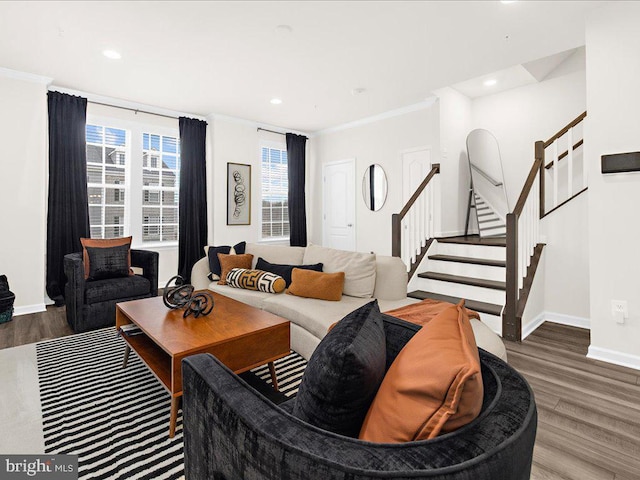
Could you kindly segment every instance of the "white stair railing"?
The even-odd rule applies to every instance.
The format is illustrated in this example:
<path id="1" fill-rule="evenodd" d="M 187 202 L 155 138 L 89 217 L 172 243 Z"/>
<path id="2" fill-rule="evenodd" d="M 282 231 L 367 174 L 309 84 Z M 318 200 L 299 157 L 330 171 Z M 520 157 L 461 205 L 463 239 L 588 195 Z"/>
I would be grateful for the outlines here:
<path id="1" fill-rule="evenodd" d="M 543 198 L 544 202 L 542 216 L 546 215 L 585 190 L 587 186 L 587 171 L 586 164 L 582 150 L 578 150 L 583 146 L 583 121 L 587 114 L 585 111 L 543 144 L 543 163 L 546 156 L 552 160 L 545 164 L 545 169 L 541 178 L 542 190 L 544 194 L 546 181 L 552 184 L 548 197 Z M 565 181 L 561 181 L 560 177 L 566 175 Z M 577 169 L 576 163 L 581 164 Z"/>
<path id="2" fill-rule="evenodd" d="M 506 275 L 506 302 L 504 311 L 502 335 L 506 340 L 521 341 L 521 320 L 517 312 L 520 295 L 520 291 L 523 287 L 527 271 L 539 239 L 539 231 L 541 196 L 540 183 L 539 179 L 542 174 L 544 149 L 543 142 L 536 142 L 536 158 L 527 178 L 519 198 L 512 213 L 507 214 Z"/>
<path id="3" fill-rule="evenodd" d="M 440 172 L 440 164 L 433 164 L 431 170 L 400 212 L 392 215 L 392 255 L 402 258 L 407 267 L 407 271 L 411 272 L 428 241 L 434 234 L 433 209 L 434 205 L 433 198 L 433 177 Z"/>

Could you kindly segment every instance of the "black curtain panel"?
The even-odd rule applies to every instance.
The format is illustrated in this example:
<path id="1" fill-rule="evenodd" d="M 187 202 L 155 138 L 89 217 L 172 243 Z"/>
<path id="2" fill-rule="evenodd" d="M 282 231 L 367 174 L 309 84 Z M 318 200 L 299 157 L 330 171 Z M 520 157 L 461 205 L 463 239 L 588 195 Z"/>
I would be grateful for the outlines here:
<path id="1" fill-rule="evenodd" d="M 49 91 L 48 97 L 49 141 L 49 174 L 48 193 L 46 283 L 47 294 L 59 306 L 64 304 L 64 289 L 66 278 L 63 269 L 63 255 L 83 250 L 80 243 L 80 237 L 89 237 L 89 225 L 86 162 L 86 115 L 87 99 L 57 92 Z"/>
<path id="2" fill-rule="evenodd" d="M 290 133 L 286 133 L 286 139 L 288 162 L 288 206 L 290 229 L 290 246 L 307 246 L 306 210 L 305 201 L 305 146 L 307 137 Z"/>
<path id="3" fill-rule="evenodd" d="M 179 255 L 178 272 L 189 284 L 192 266 L 204 255 L 204 248 L 207 243 L 208 228 L 207 223 L 206 162 L 205 146 L 207 122 L 183 117 L 179 117 L 181 158 L 179 196 Z"/>

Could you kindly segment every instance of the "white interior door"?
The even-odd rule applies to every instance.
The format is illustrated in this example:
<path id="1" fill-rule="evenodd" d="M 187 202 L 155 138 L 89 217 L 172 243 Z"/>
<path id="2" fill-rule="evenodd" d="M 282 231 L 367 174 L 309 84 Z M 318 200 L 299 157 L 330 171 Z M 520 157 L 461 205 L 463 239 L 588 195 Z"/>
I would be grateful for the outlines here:
<path id="1" fill-rule="evenodd" d="M 355 184 L 355 159 L 326 163 L 323 168 L 323 245 L 327 247 L 352 251 L 356 250 L 355 225 L 355 201 L 356 197 Z"/>
<path id="2" fill-rule="evenodd" d="M 431 153 L 430 148 L 426 147 L 419 148 L 408 150 L 402 152 L 403 184 L 403 207 L 427 175 L 431 169 Z"/>

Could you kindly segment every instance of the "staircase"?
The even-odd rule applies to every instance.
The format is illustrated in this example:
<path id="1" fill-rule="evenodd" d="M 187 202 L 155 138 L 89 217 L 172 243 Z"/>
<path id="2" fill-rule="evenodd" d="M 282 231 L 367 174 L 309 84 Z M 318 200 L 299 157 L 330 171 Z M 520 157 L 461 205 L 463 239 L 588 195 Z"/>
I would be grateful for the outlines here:
<path id="1" fill-rule="evenodd" d="M 505 221 L 501 218 L 499 216 L 492 206 L 485 201 L 477 192 L 474 192 L 474 203 L 477 214 L 478 227 L 481 237 L 505 237 L 506 233 L 506 226 Z"/>
<path id="2" fill-rule="evenodd" d="M 506 279 L 506 243 L 504 237 L 482 238 L 475 236 L 438 238 L 431 245 L 420 267 L 421 272 L 410 280 L 408 296 L 417 299 L 431 299 L 457 303 L 463 298 L 467 307 L 480 313 L 484 323 L 500 335 L 502 322 L 501 316 L 505 303 Z"/>
<path id="3" fill-rule="evenodd" d="M 535 142 L 535 159 L 513 210 L 503 220 L 480 195 L 473 197 L 477 210 L 481 235 L 441 238 L 433 238 L 433 192 L 431 180 L 440 172 L 440 164 L 434 164 L 432 169 L 400 213 L 392 215 L 392 255 L 402 258 L 408 268 L 408 296 L 417 299 L 433 299 L 456 303 L 463 297 L 467 307 L 480 313 L 483 322 L 506 339 L 516 341 L 522 340 L 522 318 L 544 245 L 539 242 L 540 219 L 561 207 L 587 189 L 587 171 L 580 150 L 584 139 L 575 140 L 581 129 L 581 123 L 587 115 L 585 111 L 548 140 Z M 548 164 L 545 160 L 547 148 L 552 159 Z M 551 183 L 551 191 L 546 191 L 544 183 Z"/>

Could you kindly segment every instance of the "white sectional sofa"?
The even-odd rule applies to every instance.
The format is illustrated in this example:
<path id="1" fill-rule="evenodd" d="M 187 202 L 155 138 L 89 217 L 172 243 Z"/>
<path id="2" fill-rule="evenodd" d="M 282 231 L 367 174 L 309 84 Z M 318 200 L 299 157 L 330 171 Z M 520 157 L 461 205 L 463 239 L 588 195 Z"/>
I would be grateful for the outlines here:
<path id="1" fill-rule="evenodd" d="M 291 348 L 308 360 L 331 325 L 351 312 L 376 298 L 382 312 L 420 301 L 407 297 L 407 274 L 405 265 L 399 258 L 394 257 L 338 250 L 312 245 L 305 247 L 292 247 L 280 245 L 254 244 L 247 243 L 245 253 L 253 254 L 253 268 L 260 257 L 271 263 L 293 265 L 323 263 L 325 272 L 345 271 L 345 284 L 342 298 L 338 302 L 299 297 L 285 293 L 275 294 L 239 289 L 208 280 L 209 264 L 206 256 L 193 266 L 191 281 L 196 289 L 208 289 L 291 320 Z M 482 322 L 471 319 L 478 346 L 506 360 L 506 350 L 501 338 Z"/>

